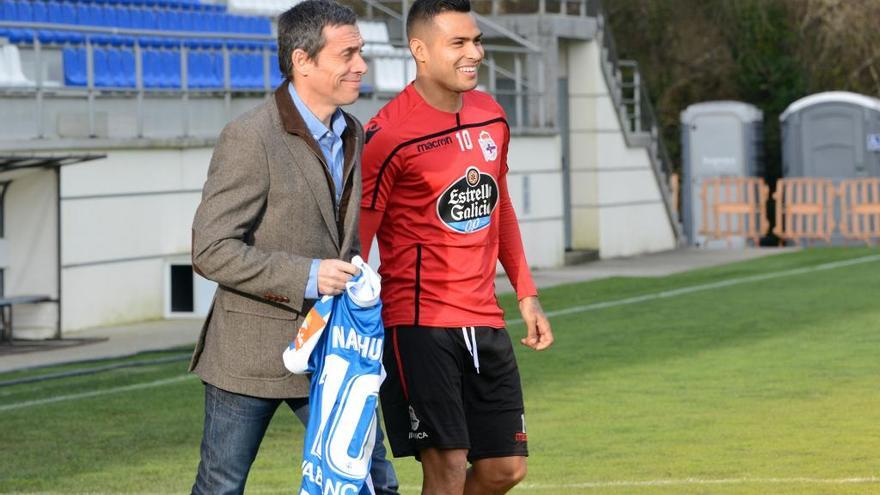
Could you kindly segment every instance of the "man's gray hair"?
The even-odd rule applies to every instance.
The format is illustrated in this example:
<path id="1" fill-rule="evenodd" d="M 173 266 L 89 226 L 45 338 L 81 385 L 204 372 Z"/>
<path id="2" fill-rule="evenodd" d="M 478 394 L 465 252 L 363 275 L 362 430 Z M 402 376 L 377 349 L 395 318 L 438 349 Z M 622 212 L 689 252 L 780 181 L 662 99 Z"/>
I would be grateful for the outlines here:
<path id="1" fill-rule="evenodd" d="M 323 35 L 324 26 L 355 25 L 358 20 L 353 10 L 346 6 L 341 5 L 332 0 L 306 0 L 289 9 L 278 18 L 278 47 L 279 67 L 283 76 L 293 79 L 293 70 L 291 57 L 294 50 L 300 49 L 306 52 L 313 60 L 324 46 L 326 41 Z"/>

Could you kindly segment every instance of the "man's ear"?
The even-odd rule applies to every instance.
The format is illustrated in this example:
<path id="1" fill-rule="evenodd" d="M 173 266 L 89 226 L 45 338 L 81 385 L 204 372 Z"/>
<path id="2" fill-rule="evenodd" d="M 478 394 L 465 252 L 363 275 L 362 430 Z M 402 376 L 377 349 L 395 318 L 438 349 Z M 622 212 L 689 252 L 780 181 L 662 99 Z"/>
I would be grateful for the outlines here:
<path id="1" fill-rule="evenodd" d="M 294 75 L 308 77 L 312 71 L 314 65 L 312 60 L 304 50 L 300 49 L 295 49 L 291 55 L 292 68 L 293 68 Z"/>
<path id="2" fill-rule="evenodd" d="M 411 38 L 409 43 L 410 50 L 413 57 L 417 63 L 427 63 L 427 47 L 425 43 L 421 40 L 417 38 Z"/>

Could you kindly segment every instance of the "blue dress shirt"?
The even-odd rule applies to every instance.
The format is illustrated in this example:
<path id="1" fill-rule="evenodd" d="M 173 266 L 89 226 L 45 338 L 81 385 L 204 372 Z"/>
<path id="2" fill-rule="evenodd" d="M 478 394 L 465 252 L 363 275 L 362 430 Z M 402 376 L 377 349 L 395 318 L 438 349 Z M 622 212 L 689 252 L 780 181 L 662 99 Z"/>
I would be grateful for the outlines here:
<path id="1" fill-rule="evenodd" d="M 302 117 L 309 131 L 320 147 L 324 157 L 335 186 L 335 202 L 337 208 L 341 200 L 343 184 L 343 175 L 344 161 L 343 142 L 341 137 L 347 126 L 346 122 L 341 110 L 337 108 L 331 118 L 331 124 L 330 129 L 319 119 L 312 112 L 299 97 L 292 83 L 289 83 L 288 88 L 296 109 Z M 308 282 L 305 291 L 304 297 L 310 299 L 316 299 L 320 297 L 317 287 L 317 278 L 320 259 L 314 259 L 311 264 Z"/>

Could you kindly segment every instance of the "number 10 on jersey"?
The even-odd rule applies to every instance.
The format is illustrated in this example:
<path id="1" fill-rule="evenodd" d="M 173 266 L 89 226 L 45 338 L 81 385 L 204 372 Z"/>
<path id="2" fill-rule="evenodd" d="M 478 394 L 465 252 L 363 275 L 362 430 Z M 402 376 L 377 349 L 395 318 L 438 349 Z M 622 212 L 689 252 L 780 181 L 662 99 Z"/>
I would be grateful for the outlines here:
<path id="1" fill-rule="evenodd" d="M 455 133 L 455 135 L 461 150 L 464 151 L 473 149 L 473 144 L 472 139 L 468 130 L 463 130 Z"/>

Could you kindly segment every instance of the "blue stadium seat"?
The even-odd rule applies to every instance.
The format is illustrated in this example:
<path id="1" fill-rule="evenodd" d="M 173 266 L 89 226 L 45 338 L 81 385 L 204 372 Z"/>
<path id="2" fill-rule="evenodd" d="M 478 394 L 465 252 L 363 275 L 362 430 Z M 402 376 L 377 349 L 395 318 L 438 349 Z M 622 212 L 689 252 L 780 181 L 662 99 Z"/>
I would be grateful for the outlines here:
<path id="1" fill-rule="evenodd" d="M 181 79 L 180 52 L 177 50 L 161 50 L 161 87 L 168 88 L 180 88 L 181 84 Z"/>
<path id="2" fill-rule="evenodd" d="M 92 51 L 93 58 L 94 84 L 97 87 L 109 87 L 113 85 L 113 77 L 110 65 L 108 49 L 101 46 L 93 46 Z"/>
<path id="3" fill-rule="evenodd" d="M 33 22 L 40 23 L 49 23 L 48 14 L 48 7 L 46 2 L 40 1 L 34 1 L 32 4 L 32 18 Z"/>
<path id="4" fill-rule="evenodd" d="M 209 52 L 200 50 L 196 50 L 188 52 L 188 82 L 189 88 L 197 89 L 211 87 L 213 82 L 212 65 L 212 60 Z"/>
<path id="5" fill-rule="evenodd" d="M 257 27 L 258 33 L 268 35 L 272 35 L 272 24 L 270 19 L 265 17 L 258 17 L 257 20 Z"/>
<path id="6" fill-rule="evenodd" d="M 90 13 L 90 21 L 92 26 L 106 26 L 104 9 L 102 6 L 95 4 L 89 4 L 87 7 Z"/>
<path id="7" fill-rule="evenodd" d="M 67 31 L 55 31 L 58 38 L 57 42 L 60 44 L 68 44 L 77 45 L 85 43 L 85 35 L 81 33 L 77 32 Z"/>
<path id="8" fill-rule="evenodd" d="M 120 87 L 124 85 L 125 78 L 123 70 L 122 57 L 121 50 L 116 48 L 107 48 L 107 68 L 108 72 L 107 77 L 108 86 L 113 87 Z"/>
<path id="9" fill-rule="evenodd" d="M 76 3 L 75 6 L 76 14 L 75 18 L 78 25 L 91 25 L 93 24 L 91 20 L 93 11 L 89 5 L 84 3 Z"/>
<path id="10" fill-rule="evenodd" d="M 135 69 L 134 53 L 128 46 L 119 48 L 107 48 L 107 55 L 110 86 L 114 87 L 125 88 L 135 87 L 136 74 Z"/>
<path id="11" fill-rule="evenodd" d="M 245 32 L 245 25 L 244 27 L 245 18 L 244 17 L 232 14 L 224 15 L 226 21 L 225 26 L 225 32 L 232 33 L 241 33 Z"/>
<path id="12" fill-rule="evenodd" d="M 55 31 L 49 30 L 37 30 L 37 36 L 41 44 L 48 45 L 60 43 L 63 43 L 63 33 Z"/>
<path id="13" fill-rule="evenodd" d="M 17 11 L 15 2 L 11 0 L 0 0 L 0 20 L 11 21 L 16 20 L 17 16 Z"/>
<path id="14" fill-rule="evenodd" d="M 70 86 L 87 86 L 87 69 L 86 52 L 84 48 L 80 47 L 65 47 L 62 52 L 63 68 L 65 85 Z"/>
<path id="15" fill-rule="evenodd" d="M 223 56 L 221 51 L 214 50 L 211 54 L 211 72 L 212 78 L 210 87 L 215 88 L 224 88 L 225 82 Z"/>
<path id="16" fill-rule="evenodd" d="M 146 49 L 142 51 L 143 56 L 142 60 L 143 64 L 143 79 L 144 87 L 151 88 L 157 88 L 161 87 L 161 81 L 162 77 L 161 70 L 161 55 L 159 50 L 155 49 Z"/>
<path id="17" fill-rule="evenodd" d="M 278 69 L 270 70 L 270 86 L 274 89 L 281 85 L 284 79 L 281 73 Z"/>
<path id="18" fill-rule="evenodd" d="M 133 88 L 137 86 L 136 75 L 136 67 L 135 54 L 133 50 L 127 48 L 122 50 L 121 49 L 123 77 L 123 87 L 128 87 Z"/>
<path id="19" fill-rule="evenodd" d="M 49 1 L 51 2 L 46 2 L 47 16 L 50 22 L 57 23 L 64 23 L 63 16 L 64 16 L 62 7 L 61 3 L 53 1 Z"/>
<path id="20" fill-rule="evenodd" d="M 139 30 L 146 29 L 145 23 L 146 23 L 144 10 L 138 7 L 133 7 L 128 9 L 130 21 L 131 28 Z"/>
<path id="21" fill-rule="evenodd" d="M 30 1 L 26 0 L 18 0 L 16 3 L 16 16 L 15 20 L 19 22 L 33 22 L 33 14 L 32 7 Z"/>
<path id="22" fill-rule="evenodd" d="M 104 6 L 98 7 L 100 12 L 99 17 L 100 22 L 101 22 L 100 26 L 107 27 L 113 27 L 117 26 L 116 10 L 113 6 Z"/>
<path id="23" fill-rule="evenodd" d="M 207 15 L 205 12 L 197 11 L 192 13 L 193 19 L 194 31 L 201 32 L 210 32 Z"/>
<path id="24" fill-rule="evenodd" d="M 7 37 L 11 43 L 19 45 L 32 45 L 35 33 L 33 30 L 27 29 L 12 29 L 7 32 Z"/>
<path id="25" fill-rule="evenodd" d="M 205 31 L 210 32 L 222 32 L 221 25 L 221 18 L 220 14 L 213 12 L 207 12 L 202 14 L 204 19 L 203 27 Z"/>
<path id="26" fill-rule="evenodd" d="M 158 28 L 165 31 L 180 31 L 182 30 L 180 17 L 178 13 L 168 9 L 160 10 L 157 16 Z"/>
<path id="27" fill-rule="evenodd" d="M 236 51 L 230 55 L 230 69 L 232 81 L 232 87 L 240 89 L 245 88 L 250 89 L 263 87 L 263 61 L 261 52 L 247 51 Z"/>
<path id="28" fill-rule="evenodd" d="M 143 24 L 143 28 L 147 30 L 159 30 L 158 16 L 156 11 L 152 9 L 142 9 Z"/>
<path id="29" fill-rule="evenodd" d="M 77 17 L 77 10 L 75 6 L 69 2 L 65 2 L 61 4 L 61 12 L 62 14 L 61 19 L 64 24 L 74 25 L 78 24 Z"/>
<path id="30" fill-rule="evenodd" d="M 184 31 L 192 31 L 194 26 L 193 25 L 193 20 L 190 11 L 172 11 L 172 15 L 176 18 L 179 25 L 179 30 Z"/>
<path id="31" fill-rule="evenodd" d="M 246 76 L 245 72 L 246 68 L 246 57 L 244 53 L 236 51 L 230 53 L 229 57 L 230 65 L 230 83 L 232 88 L 240 88 L 245 87 L 246 81 Z"/>
<path id="32" fill-rule="evenodd" d="M 132 24 L 131 11 L 128 7 L 123 6 L 114 8 L 116 12 L 116 22 L 114 26 L 121 29 L 131 29 L 133 28 Z"/>

